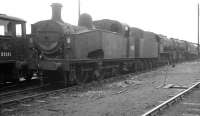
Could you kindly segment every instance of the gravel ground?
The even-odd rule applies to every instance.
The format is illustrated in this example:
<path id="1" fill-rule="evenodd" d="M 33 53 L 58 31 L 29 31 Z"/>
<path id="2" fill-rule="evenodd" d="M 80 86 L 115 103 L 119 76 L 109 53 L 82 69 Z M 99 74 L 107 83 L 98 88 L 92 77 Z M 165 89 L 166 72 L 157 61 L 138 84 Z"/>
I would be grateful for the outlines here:
<path id="1" fill-rule="evenodd" d="M 34 101 L 30 103 L 20 104 L 19 105 L 4 109 L 2 109 L 1 115 L 21 116 L 138 116 L 144 113 L 164 101 L 184 90 L 182 87 L 189 87 L 200 79 L 199 75 L 200 73 L 200 62 L 195 61 L 193 62 L 188 62 L 176 65 L 175 69 L 169 66 L 162 67 L 156 70 L 136 75 L 131 74 L 126 76 L 127 77 L 121 76 L 125 79 L 115 79 L 112 81 L 105 83 L 100 83 L 91 85 L 93 86 L 84 87 L 83 89 L 70 91 L 56 96 L 53 96 Z M 167 88 L 171 86 L 175 86 L 179 88 Z"/>

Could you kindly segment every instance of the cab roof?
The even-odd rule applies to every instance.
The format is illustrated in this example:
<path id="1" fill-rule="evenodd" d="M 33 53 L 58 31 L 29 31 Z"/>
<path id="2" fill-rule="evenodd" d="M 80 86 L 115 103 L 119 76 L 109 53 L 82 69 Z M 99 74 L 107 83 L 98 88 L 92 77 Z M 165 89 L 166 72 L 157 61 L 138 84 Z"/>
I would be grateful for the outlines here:
<path id="1" fill-rule="evenodd" d="M 22 19 L 16 17 L 5 15 L 7 14 L 0 14 L 0 19 L 12 21 L 20 22 L 24 22 L 25 24 L 26 21 Z"/>

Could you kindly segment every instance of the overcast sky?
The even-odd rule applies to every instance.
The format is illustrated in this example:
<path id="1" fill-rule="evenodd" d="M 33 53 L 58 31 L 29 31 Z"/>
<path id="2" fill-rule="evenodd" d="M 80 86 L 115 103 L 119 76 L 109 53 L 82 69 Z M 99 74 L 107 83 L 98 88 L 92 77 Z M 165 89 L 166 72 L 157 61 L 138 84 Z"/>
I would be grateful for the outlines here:
<path id="1" fill-rule="evenodd" d="M 92 16 L 93 20 L 104 19 L 113 19 L 144 30 L 153 32 L 171 37 L 177 38 L 197 43 L 197 5 L 200 0 L 81 0 L 81 13 L 88 13 Z M 78 0 L 1 0 L 0 9 L 0 13 L 21 18 L 27 21 L 27 30 L 30 34 L 30 24 L 37 22 L 37 21 L 49 19 L 51 18 L 51 9 L 50 5 L 55 2 L 62 3 L 63 7 L 62 12 L 62 19 L 66 22 L 77 26 L 78 16 Z"/>

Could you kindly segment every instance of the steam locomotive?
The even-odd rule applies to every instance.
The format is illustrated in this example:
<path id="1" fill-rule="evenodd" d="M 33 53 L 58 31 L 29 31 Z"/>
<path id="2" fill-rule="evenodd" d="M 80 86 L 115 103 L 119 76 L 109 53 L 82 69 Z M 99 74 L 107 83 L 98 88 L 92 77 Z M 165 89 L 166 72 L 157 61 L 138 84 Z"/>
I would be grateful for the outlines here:
<path id="1" fill-rule="evenodd" d="M 26 22 L 23 20 L 15 17 L 4 15 L 6 14 L 0 14 L 0 81 L 1 85 L 2 83 L 4 84 L 7 82 L 14 82 L 18 81 L 20 76 L 23 77 L 24 77 L 28 80 L 30 80 L 31 76 L 29 73 L 27 61 L 29 56 L 28 45 L 28 40 L 26 37 Z"/>
<path id="2" fill-rule="evenodd" d="M 93 21 L 91 16 L 87 14 L 82 14 L 79 19 L 79 25 L 75 26 L 64 22 L 61 18 L 61 9 L 62 5 L 58 3 L 55 3 L 51 5 L 52 7 L 52 18 L 49 20 L 40 21 L 32 25 L 32 38 L 34 42 L 35 49 L 37 49 L 38 58 L 33 58 L 38 60 L 30 66 L 34 68 L 33 69 L 37 68 L 42 71 L 44 75 L 50 79 L 57 80 L 55 79 L 61 78 L 68 82 L 76 82 L 80 83 L 95 79 L 100 79 L 126 72 L 135 72 L 154 68 L 165 63 L 169 61 L 172 63 L 189 58 L 189 46 L 194 46 L 185 41 L 184 42 L 174 39 L 168 39 L 152 32 L 148 32 L 134 27 L 131 27 L 126 24 L 113 20 L 105 19 L 101 20 Z"/>

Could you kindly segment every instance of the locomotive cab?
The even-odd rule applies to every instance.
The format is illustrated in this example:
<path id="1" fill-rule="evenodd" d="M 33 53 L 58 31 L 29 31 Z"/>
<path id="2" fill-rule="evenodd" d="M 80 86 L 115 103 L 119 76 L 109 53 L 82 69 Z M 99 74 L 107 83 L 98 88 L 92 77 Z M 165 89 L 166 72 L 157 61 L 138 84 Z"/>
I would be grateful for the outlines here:
<path id="1" fill-rule="evenodd" d="M 0 17 L 0 56 L 1 62 L 3 59 L 8 60 L 17 60 L 11 56 L 16 55 L 13 50 L 19 48 L 14 48 L 12 47 L 16 45 L 12 45 L 18 43 L 14 43 L 25 39 L 26 31 L 25 25 L 25 21 L 21 19 L 4 15 L 1 14 Z M 15 46 L 18 47 L 19 45 Z"/>
<path id="2" fill-rule="evenodd" d="M 15 17 L 4 15 L 6 14 L 0 14 L 0 83 L 10 82 L 16 80 L 14 81 L 19 80 L 19 73 L 18 71 L 22 69 L 25 65 L 26 64 L 25 61 L 28 55 L 27 53 L 28 47 L 28 41 L 26 38 L 26 22 L 23 20 Z"/>
<path id="3" fill-rule="evenodd" d="M 25 34 L 26 30 L 25 32 L 26 29 L 25 26 L 25 22 L 21 20 L 19 21 L 7 20 L 3 18 L 0 16 L 0 36 L 5 36 L 14 37 L 18 37 L 25 36 L 26 32 Z"/>

